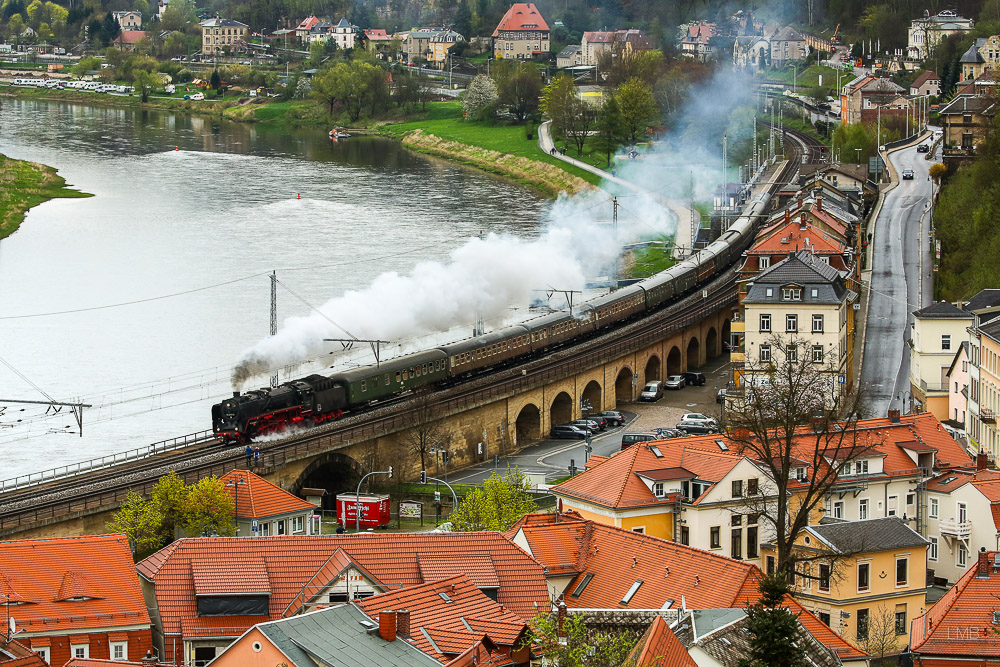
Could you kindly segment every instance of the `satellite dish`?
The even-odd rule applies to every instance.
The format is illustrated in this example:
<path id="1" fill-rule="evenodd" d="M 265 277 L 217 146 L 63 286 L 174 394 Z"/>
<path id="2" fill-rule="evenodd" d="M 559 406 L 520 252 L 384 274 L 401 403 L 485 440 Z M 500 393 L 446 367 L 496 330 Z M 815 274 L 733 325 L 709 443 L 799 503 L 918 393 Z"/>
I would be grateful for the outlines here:
<path id="1" fill-rule="evenodd" d="M 9 633 L 12 637 L 16 632 L 16 625 L 14 617 L 10 617 L 9 620 Z"/>

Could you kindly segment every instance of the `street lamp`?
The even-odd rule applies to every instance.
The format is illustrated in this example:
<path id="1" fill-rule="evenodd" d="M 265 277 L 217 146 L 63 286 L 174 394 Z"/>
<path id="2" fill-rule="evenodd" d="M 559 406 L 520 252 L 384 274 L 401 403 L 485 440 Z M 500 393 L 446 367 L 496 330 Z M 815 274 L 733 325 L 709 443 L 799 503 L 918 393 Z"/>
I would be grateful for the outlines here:
<path id="1" fill-rule="evenodd" d="M 226 487 L 234 487 L 234 518 L 236 526 L 236 534 L 239 535 L 238 509 L 239 486 L 248 484 L 241 473 L 237 473 L 233 479 L 226 483 Z"/>
<path id="2" fill-rule="evenodd" d="M 389 466 L 387 471 L 374 471 L 363 476 L 358 485 L 356 492 L 356 503 L 355 507 L 356 517 L 356 532 L 360 532 L 360 516 L 361 512 L 360 503 L 360 489 L 366 479 L 372 475 L 381 474 L 387 475 L 391 480 L 393 473 L 393 466 Z"/>

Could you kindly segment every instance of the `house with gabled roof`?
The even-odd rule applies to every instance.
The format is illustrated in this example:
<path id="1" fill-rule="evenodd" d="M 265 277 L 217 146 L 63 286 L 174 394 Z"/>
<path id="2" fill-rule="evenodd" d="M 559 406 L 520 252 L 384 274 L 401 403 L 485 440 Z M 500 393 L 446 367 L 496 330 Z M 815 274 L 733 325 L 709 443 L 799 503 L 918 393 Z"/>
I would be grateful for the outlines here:
<path id="1" fill-rule="evenodd" d="M 912 621 L 910 648 L 914 667 L 967 667 L 993 665 L 1000 662 L 1000 635 L 996 632 L 1000 624 L 1000 551 L 984 548 L 977 552 L 966 573 L 925 613 Z"/>
<path id="2" fill-rule="evenodd" d="M 513 3 L 501 19 L 492 35 L 492 50 L 496 59 L 508 59 L 529 60 L 548 53 L 550 49 L 550 28 L 534 3 Z"/>
<path id="3" fill-rule="evenodd" d="M 0 667 L 48 667 L 48 663 L 38 654 L 25 645 L 6 636 L 0 633 Z"/>
<path id="4" fill-rule="evenodd" d="M 928 411 L 941 421 L 949 419 L 950 384 L 948 377 L 956 352 L 962 340 L 967 338 L 967 328 L 973 324 L 973 314 L 947 301 L 939 301 L 912 312 L 913 317 L 908 342 L 910 350 L 910 369 L 909 374 L 910 394 L 914 410 Z"/>
<path id="5" fill-rule="evenodd" d="M 128 538 L 122 534 L 0 541 L 0 595 L 18 631 L 17 640 L 38 654 L 49 664 L 62 665 L 71 658 L 115 658 L 125 660 L 142 656 L 152 647 L 150 619 L 135 570 Z"/>
<path id="6" fill-rule="evenodd" d="M 162 659 L 169 661 L 208 661 L 251 626 L 317 609 L 322 606 L 359 600 L 399 588 L 439 581 L 458 574 L 465 574 L 482 592 L 525 620 L 534 617 L 538 608 L 548 606 L 548 592 L 541 564 L 498 533 L 455 533 L 332 535 L 180 539 L 137 564 L 145 596 L 157 613 L 154 618 L 154 641 Z"/>
<path id="7" fill-rule="evenodd" d="M 233 497 L 236 520 L 237 535 L 250 536 L 289 535 L 318 533 L 318 522 L 312 519 L 317 506 L 286 491 L 248 470 L 232 470 L 220 479 L 227 492 Z"/>
<path id="8" fill-rule="evenodd" d="M 717 33 L 717 26 L 713 23 L 701 21 L 681 26 L 680 50 L 683 55 L 693 57 L 703 62 L 710 59 L 714 51 L 711 40 Z"/>
<path id="9" fill-rule="evenodd" d="M 940 89 L 941 81 L 939 76 L 935 72 L 928 70 L 924 70 L 910 85 L 910 96 L 916 96 L 921 95 L 936 96 L 940 96 Z"/>

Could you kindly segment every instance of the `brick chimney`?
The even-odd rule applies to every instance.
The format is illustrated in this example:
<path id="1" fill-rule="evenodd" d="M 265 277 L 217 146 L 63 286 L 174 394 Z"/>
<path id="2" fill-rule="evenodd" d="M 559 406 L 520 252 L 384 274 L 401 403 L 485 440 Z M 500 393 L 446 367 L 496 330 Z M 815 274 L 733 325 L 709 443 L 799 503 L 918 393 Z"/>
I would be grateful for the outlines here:
<path id="1" fill-rule="evenodd" d="M 804 198 L 802 194 L 798 194 L 800 195 L 797 198 L 798 208 L 800 209 L 803 207 L 804 203 Z"/>
<path id="2" fill-rule="evenodd" d="M 398 636 L 406 639 L 410 638 L 410 614 L 409 610 L 398 610 L 396 613 L 396 632 Z"/>
<path id="3" fill-rule="evenodd" d="M 565 621 L 567 614 L 567 608 L 564 601 L 560 599 L 557 611 L 557 637 L 562 638 L 568 637 L 564 628 Z"/>
<path id="4" fill-rule="evenodd" d="M 990 558 L 985 546 L 981 548 L 978 554 L 977 573 L 976 577 L 988 578 L 990 573 Z"/>
<path id="5" fill-rule="evenodd" d="M 822 196 L 817 196 L 816 201 L 816 209 L 821 212 L 823 209 L 822 207 L 823 203 Z"/>
<path id="6" fill-rule="evenodd" d="M 897 424 L 900 423 L 900 410 L 896 409 L 892 409 L 888 411 L 888 417 L 891 423 Z"/>
<path id="7" fill-rule="evenodd" d="M 787 223 L 791 220 L 790 213 L 790 209 L 786 208 L 784 212 L 784 218 L 786 223 Z"/>
<path id="8" fill-rule="evenodd" d="M 800 216 L 800 230 L 805 230 L 807 227 L 807 218 L 806 213 L 802 212 Z"/>
<path id="9" fill-rule="evenodd" d="M 155 667 L 158 662 L 157 658 L 153 655 L 151 651 L 147 651 L 146 655 L 140 659 L 141 664 L 145 667 Z"/>
<path id="10" fill-rule="evenodd" d="M 977 471 L 987 470 L 988 465 L 988 455 L 984 452 L 979 452 L 976 457 L 976 467 Z"/>
<path id="11" fill-rule="evenodd" d="M 381 611 L 379 614 L 379 635 L 385 640 L 389 642 L 395 641 L 397 632 L 397 617 L 395 611 Z"/>

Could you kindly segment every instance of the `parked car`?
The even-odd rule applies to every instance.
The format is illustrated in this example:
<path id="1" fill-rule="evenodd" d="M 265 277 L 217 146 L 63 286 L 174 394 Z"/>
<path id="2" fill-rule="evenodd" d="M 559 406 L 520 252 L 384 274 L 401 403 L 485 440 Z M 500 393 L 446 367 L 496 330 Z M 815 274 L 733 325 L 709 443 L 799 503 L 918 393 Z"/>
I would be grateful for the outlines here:
<path id="1" fill-rule="evenodd" d="M 659 400 L 663 394 L 663 383 L 657 380 L 657 381 L 648 382 L 644 387 L 639 396 L 640 400 L 653 401 Z"/>
<path id="2" fill-rule="evenodd" d="M 667 439 L 687 436 L 688 434 L 675 428 L 657 428 L 656 431 L 658 435 L 662 438 Z"/>
<path id="3" fill-rule="evenodd" d="M 621 450 L 624 450 L 636 443 L 641 442 L 662 439 L 664 437 L 655 432 L 645 432 L 643 433 L 627 433 L 623 435 L 621 443 Z"/>
<path id="4" fill-rule="evenodd" d="M 718 424 L 716 419 L 700 413 L 686 413 L 681 416 L 681 421 L 701 422 L 716 428 Z"/>
<path id="5" fill-rule="evenodd" d="M 902 172 L 902 180 L 914 180 L 914 171 L 911 169 L 904 169 Z"/>
<path id="6" fill-rule="evenodd" d="M 568 424 L 584 430 L 589 435 L 597 434 L 600 430 L 599 426 L 597 423 L 587 419 L 582 419 L 578 420 L 574 420 Z"/>
<path id="7" fill-rule="evenodd" d="M 685 379 L 687 385 L 692 385 L 701 386 L 705 384 L 706 378 L 704 374 L 699 372 L 685 372 L 683 375 Z"/>
<path id="8" fill-rule="evenodd" d="M 664 384 L 666 389 L 683 389 L 686 385 L 686 381 L 684 375 L 674 375 L 668 377 Z"/>
<path id="9" fill-rule="evenodd" d="M 604 411 L 598 414 L 610 425 L 619 426 L 624 424 L 625 418 L 621 412 L 617 411 Z"/>
<path id="10" fill-rule="evenodd" d="M 917 152 L 920 153 L 928 153 L 931 147 L 927 144 L 921 144 L 917 146 Z"/>
<path id="11" fill-rule="evenodd" d="M 684 421 L 682 420 L 675 425 L 677 429 L 691 435 L 698 435 L 703 434 L 716 433 L 717 429 L 715 426 L 696 421 Z"/>
<path id="12" fill-rule="evenodd" d="M 590 415 L 587 415 L 581 418 L 581 419 L 589 421 L 594 422 L 598 425 L 599 429 L 603 431 L 607 428 L 608 422 L 599 414 L 594 414 Z"/>
<path id="13" fill-rule="evenodd" d="M 550 437 L 557 439 L 585 439 L 589 435 L 587 431 L 576 426 L 568 424 L 553 426 L 550 431 Z"/>

